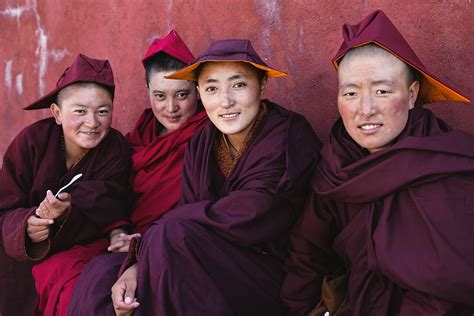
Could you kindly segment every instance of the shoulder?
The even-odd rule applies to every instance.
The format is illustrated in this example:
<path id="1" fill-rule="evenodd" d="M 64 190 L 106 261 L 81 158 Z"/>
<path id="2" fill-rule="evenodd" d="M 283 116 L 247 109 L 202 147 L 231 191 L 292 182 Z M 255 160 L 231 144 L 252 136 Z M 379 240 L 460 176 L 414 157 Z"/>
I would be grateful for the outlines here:
<path id="1" fill-rule="evenodd" d="M 11 146 L 47 146 L 50 140 L 53 133 L 59 134 L 60 126 L 55 123 L 54 118 L 50 117 L 45 119 L 40 120 L 26 127 L 18 133 L 10 145 Z"/>

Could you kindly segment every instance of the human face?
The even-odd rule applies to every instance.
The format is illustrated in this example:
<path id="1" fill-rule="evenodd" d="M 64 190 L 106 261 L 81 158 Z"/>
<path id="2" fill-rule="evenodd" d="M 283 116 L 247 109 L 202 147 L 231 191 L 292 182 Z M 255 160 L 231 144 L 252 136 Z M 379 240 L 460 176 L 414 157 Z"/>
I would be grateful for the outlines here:
<path id="1" fill-rule="evenodd" d="M 198 98 L 194 83 L 190 81 L 167 79 L 163 77 L 174 72 L 167 72 L 161 71 L 152 73 L 150 79 L 148 89 L 149 96 L 152 109 L 155 116 L 164 128 L 163 134 L 177 130 L 184 123 L 196 112 L 198 102 Z"/>
<path id="2" fill-rule="evenodd" d="M 364 54 L 349 56 L 341 62 L 338 73 L 339 83 L 338 108 L 346 130 L 355 142 L 372 153 L 390 146 L 393 142 L 404 129 L 408 120 L 409 110 L 413 109 L 418 92 L 419 82 L 408 83 L 408 69 L 406 64 L 388 52 L 383 51 Z"/>
<path id="3" fill-rule="evenodd" d="M 198 80 L 198 90 L 205 109 L 211 121 L 220 131 L 228 136 L 230 141 L 239 148 L 241 146 L 258 113 L 262 96 L 265 88 L 266 80 L 259 80 L 256 72 L 253 67 L 242 62 L 207 62 L 200 73 Z"/>
<path id="4" fill-rule="evenodd" d="M 50 107 L 57 124 L 62 126 L 67 157 L 72 158 L 76 157 L 84 151 L 96 147 L 105 137 L 108 133 L 110 129 L 112 121 L 112 113 L 113 107 L 111 95 L 107 90 L 95 84 L 87 85 L 73 85 L 65 87 L 64 96 L 60 106 L 54 103 Z"/>

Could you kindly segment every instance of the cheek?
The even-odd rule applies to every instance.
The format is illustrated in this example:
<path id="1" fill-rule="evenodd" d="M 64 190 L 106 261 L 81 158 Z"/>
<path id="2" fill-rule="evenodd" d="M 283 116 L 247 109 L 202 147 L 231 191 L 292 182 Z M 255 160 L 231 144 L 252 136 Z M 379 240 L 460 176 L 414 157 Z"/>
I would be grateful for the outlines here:
<path id="1" fill-rule="evenodd" d="M 338 101 L 338 110 L 341 117 L 344 123 L 344 125 L 347 125 L 353 122 L 354 120 L 354 112 L 351 107 L 350 103 L 342 101 Z"/>
<path id="2" fill-rule="evenodd" d="M 197 102 L 196 102 L 192 100 L 184 100 L 180 102 L 179 105 L 182 110 L 183 114 L 187 116 L 191 116 L 196 112 L 197 106 Z"/>

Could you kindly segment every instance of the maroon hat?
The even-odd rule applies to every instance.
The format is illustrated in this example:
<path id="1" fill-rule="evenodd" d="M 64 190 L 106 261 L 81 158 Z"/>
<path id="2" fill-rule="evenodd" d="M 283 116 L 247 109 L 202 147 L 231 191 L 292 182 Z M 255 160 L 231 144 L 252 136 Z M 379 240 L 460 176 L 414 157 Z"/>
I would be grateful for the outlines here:
<path id="1" fill-rule="evenodd" d="M 269 78 L 274 77 L 282 77 L 288 75 L 281 71 L 268 67 L 258 55 L 255 51 L 250 41 L 241 39 L 228 39 L 226 40 L 221 40 L 213 42 L 209 48 L 191 63 L 188 67 L 169 75 L 165 78 L 172 79 L 193 80 L 197 80 L 195 72 L 199 65 L 205 62 L 216 61 L 214 62 L 229 61 L 239 61 L 249 63 L 255 67 L 264 70 Z"/>
<path id="2" fill-rule="evenodd" d="M 65 70 L 57 82 L 55 89 L 35 102 L 24 108 L 24 110 L 32 110 L 46 108 L 50 107 L 52 103 L 56 102 L 57 96 L 60 90 L 72 84 L 79 82 L 93 82 L 101 85 L 111 92 L 113 98 L 115 89 L 113 73 L 111 66 L 108 60 L 101 60 L 90 58 L 82 54 L 79 54 L 72 65 Z"/>
<path id="3" fill-rule="evenodd" d="M 155 39 L 149 47 L 142 60 L 143 65 L 145 66 L 147 60 L 152 57 L 159 52 L 163 52 L 169 55 L 186 64 L 189 64 L 194 58 L 194 57 L 184 42 L 180 37 L 176 31 L 171 30 L 169 34 L 162 39 Z"/>
<path id="4" fill-rule="evenodd" d="M 343 35 L 344 41 L 332 61 L 337 69 L 341 60 L 350 49 L 356 47 L 372 43 L 377 45 L 400 59 L 417 70 L 422 75 L 419 94 L 421 100 L 423 104 L 443 101 L 451 101 L 470 102 L 469 99 L 442 82 L 427 70 L 426 68 L 397 29 L 384 13 L 383 11 L 378 10 L 370 14 L 357 24 L 351 25 L 347 23 L 343 25 Z"/>

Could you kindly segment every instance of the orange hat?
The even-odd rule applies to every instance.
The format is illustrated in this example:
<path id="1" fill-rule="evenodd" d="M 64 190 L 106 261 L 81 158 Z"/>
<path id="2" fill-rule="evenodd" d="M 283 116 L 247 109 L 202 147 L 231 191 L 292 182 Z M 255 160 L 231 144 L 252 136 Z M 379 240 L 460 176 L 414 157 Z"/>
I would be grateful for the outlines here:
<path id="1" fill-rule="evenodd" d="M 344 41 L 332 61 L 337 69 L 341 60 L 350 49 L 372 43 L 377 45 L 394 55 L 418 71 L 423 76 L 420 85 L 419 97 L 423 105 L 424 104 L 443 101 L 450 101 L 471 102 L 468 98 L 442 82 L 427 70 L 421 61 L 397 29 L 384 13 L 383 11 L 377 10 L 366 17 L 358 23 L 353 25 L 343 24 L 343 35 Z"/>
<path id="2" fill-rule="evenodd" d="M 241 39 L 228 39 L 226 40 L 221 40 L 213 42 L 210 47 L 192 62 L 188 67 L 169 75 L 165 78 L 172 79 L 193 80 L 197 80 L 195 72 L 199 65 L 205 62 L 209 62 L 213 61 L 217 62 L 228 61 L 239 61 L 248 63 L 259 69 L 264 70 L 269 78 L 286 76 L 287 74 L 281 71 L 268 67 L 258 55 L 255 51 L 250 41 Z"/>

